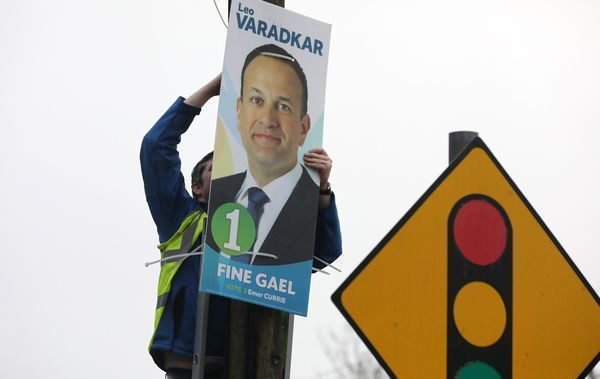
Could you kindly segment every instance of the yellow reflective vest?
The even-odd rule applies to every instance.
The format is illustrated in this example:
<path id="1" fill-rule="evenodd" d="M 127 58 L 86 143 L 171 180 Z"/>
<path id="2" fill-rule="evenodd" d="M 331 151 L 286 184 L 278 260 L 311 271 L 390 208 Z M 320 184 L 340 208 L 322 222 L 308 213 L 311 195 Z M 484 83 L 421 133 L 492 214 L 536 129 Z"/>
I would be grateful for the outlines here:
<path id="1" fill-rule="evenodd" d="M 155 315 L 154 331 L 150 342 L 149 349 L 152 345 L 156 331 L 160 322 L 171 287 L 171 283 L 186 256 L 192 249 L 204 229 L 204 225 L 207 218 L 206 212 L 202 212 L 198 210 L 193 212 L 185 218 L 177 231 L 165 242 L 157 246 L 160 250 L 162 262 L 158 285 L 158 294 Z"/>

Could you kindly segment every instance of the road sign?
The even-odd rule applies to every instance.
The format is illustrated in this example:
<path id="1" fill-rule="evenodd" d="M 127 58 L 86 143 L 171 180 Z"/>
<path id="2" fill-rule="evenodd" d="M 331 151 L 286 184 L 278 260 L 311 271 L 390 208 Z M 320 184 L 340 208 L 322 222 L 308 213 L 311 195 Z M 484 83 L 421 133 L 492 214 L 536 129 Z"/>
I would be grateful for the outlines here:
<path id="1" fill-rule="evenodd" d="M 532 207 L 482 141 L 478 137 L 458 157 L 338 289 L 331 298 L 388 373 L 397 378 L 555 378 L 559 379 L 583 377 L 600 360 L 600 299 Z"/>

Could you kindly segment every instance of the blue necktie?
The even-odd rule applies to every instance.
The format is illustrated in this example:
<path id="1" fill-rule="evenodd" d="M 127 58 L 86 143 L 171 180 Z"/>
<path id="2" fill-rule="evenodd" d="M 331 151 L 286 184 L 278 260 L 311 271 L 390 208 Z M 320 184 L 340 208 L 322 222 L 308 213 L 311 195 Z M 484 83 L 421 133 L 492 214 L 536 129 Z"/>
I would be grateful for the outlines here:
<path id="1" fill-rule="evenodd" d="M 247 209 L 254 221 L 256 227 L 257 233 L 260 219 L 264 210 L 264 204 L 270 201 L 269 197 L 265 193 L 263 190 L 257 187 L 252 187 L 248 189 L 248 205 Z M 233 259 L 239 262 L 248 263 L 250 262 L 251 254 L 244 254 L 244 255 L 233 257 Z M 250 249 L 253 251 L 254 243 Z"/>

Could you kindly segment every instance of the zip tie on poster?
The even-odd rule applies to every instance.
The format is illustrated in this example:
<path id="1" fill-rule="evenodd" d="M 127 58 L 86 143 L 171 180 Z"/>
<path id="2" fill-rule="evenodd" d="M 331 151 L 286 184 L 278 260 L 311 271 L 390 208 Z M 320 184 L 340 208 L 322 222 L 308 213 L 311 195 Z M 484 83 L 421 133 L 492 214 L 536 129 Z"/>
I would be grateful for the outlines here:
<path id="1" fill-rule="evenodd" d="M 317 267 L 312 267 L 312 271 L 314 272 L 318 272 L 326 275 L 330 275 L 331 274 L 321 269 L 315 268 Z"/>
<path id="2" fill-rule="evenodd" d="M 213 2 L 221 20 L 226 29 L 228 29 L 228 27 L 224 19 L 216 2 L 216 0 L 213 0 Z"/>
<path id="3" fill-rule="evenodd" d="M 201 244 L 189 253 L 180 254 L 145 263 L 145 267 L 149 267 L 151 265 L 165 261 L 173 260 L 181 258 L 185 259 L 190 256 L 201 255 L 204 253 L 198 250 L 202 248 L 203 244 Z M 243 254 L 252 254 L 251 262 L 253 262 L 256 256 L 260 256 L 272 258 L 277 260 L 277 256 L 272 254 L 264 253 L 256 251 L 251 253 L 248 252 Z M 328 262 L 316 256 L 313 256 L 314 259 L 337 271 L 341 273 L 342 271 Z M 321 269 L 313 267 L 312 268 L 313 271 L 322 273 L 326 275 L 330 275 L 329 273 Z"/>
<path id="4" fill-rule="evenodd" d="M 265 56 L 267 56 L 282 59 L 287 60 L 293 62 L 295 62 L 295 59 L 291 57 L 284 55 L 276 53 L 268 52 L 260 52 L 260 55 Z"/>
<path id="5" fill-rule="evenodd" d="M 341 273 L 342 271 L 334 266 L 328 262 L 316 256 L 313 256 L 313 258 L 321 263 L 325 264 L 326 266 L 330 267 L 335 270 Z"/>
<path id="6" fill-rule="evenodd" d="M 258 251 L 255 251 L 251 252 L 246 252 L 240 255 L 245 255 L 250 254 L 251 256 L 250 264 L 252 265 L 256 256 L 260 256 L 267 257 L 274 259 L 278 259 L 278 257 L 276 255 L 267 253 L 263 253 Z"/>
<path id="7" fill-rule="evenodd" d="M 198 250 L 204 245 L 201 244 L 195 249 L 189 253 L 180 254 L 171 256 L 150 262 L 145 262 L 145 267 L 161 262 L 166 261 L 173 260 L 181 258 L 186 258 L 190 256 L 201 255 L 204 253 Z M 251 252 L 253 253 L 248 252 L 241 255 L 248 254 L 252 254 L 252 262 L 255 256 L 262 256 L 277 259 L 277 256 L 272 254 L 257 252 Z"/>
<path id="8" fill-rule="evenodd" d="M 186 258 L 190 256 L 201 255 L 203 254 L 203 252 L 198 250 L 202 248 L 203 244 L 201 244 L 193 250 L 188 253 L 180 254 L 175 255 L 164 258 L 150 262 L 145 262 L 145 267 L 149 267 L 149 266 L 160 262 L 178 259 L 183 257 L 182 261 Z"/>

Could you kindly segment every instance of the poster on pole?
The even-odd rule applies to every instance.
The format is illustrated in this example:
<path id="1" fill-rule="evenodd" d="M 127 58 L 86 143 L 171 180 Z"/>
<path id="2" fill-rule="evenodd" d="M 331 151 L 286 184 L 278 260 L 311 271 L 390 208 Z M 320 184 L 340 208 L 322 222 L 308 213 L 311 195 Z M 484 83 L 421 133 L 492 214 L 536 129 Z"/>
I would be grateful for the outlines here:
<path id="1" fill-rule="evenodd" d="M 322 146 L 325 88 L 331 26 L 327 24 L 261 1 L 233 0 L 231 6 L 220 94 L 211 187 L 200 286 L 202 291 L 306 316 L 309 296 L 319 195 L 319 180 L 317 172 L 304 166 L 303 155 L 311 149 Z"/>

